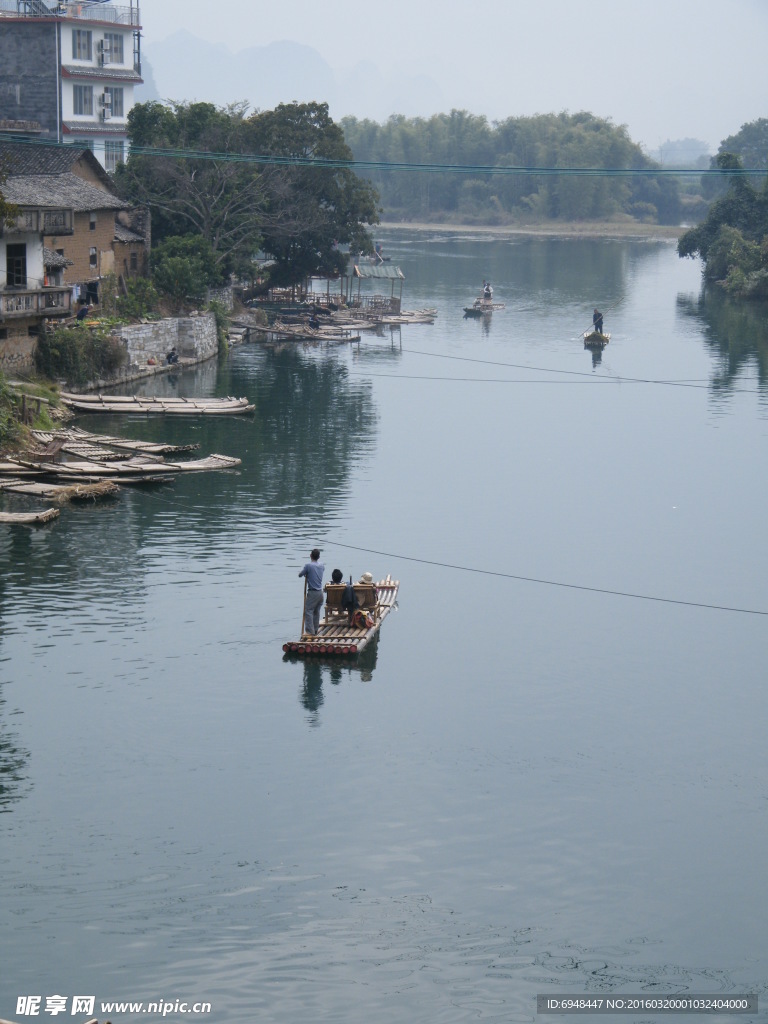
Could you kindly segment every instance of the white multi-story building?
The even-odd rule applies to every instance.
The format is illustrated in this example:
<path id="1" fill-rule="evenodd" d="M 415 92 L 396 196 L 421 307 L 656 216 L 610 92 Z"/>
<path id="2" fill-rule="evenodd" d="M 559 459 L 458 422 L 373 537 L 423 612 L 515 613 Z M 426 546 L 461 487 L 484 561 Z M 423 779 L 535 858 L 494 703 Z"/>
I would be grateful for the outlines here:
<path id="1" fill-rule="evenodd" d="M 43 140 L 74 143 L 91 148 L 106 170 L 111 171 L 127 156 L 127 118 L 134 101 L 134 88 L 141 83 L 140 20 L 138 0 L 120 4 L 107 0 L 60 0 L 0 0 L 0 134 L 36 135 Z"/>

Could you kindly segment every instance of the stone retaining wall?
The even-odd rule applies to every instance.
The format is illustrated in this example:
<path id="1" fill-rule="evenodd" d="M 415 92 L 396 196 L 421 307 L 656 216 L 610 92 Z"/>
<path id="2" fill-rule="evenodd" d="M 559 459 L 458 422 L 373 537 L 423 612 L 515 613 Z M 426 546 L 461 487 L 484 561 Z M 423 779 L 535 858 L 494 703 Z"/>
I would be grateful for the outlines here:
<path id="1" fill-rule="evenodd" d="M 158 363 L 164 363 L 168 352 L 175 347 L 180 359 L 200 362 L 217 354 L 218 342 L 215 318 L 212 313 L 203 313 L 193 316 L 178 318 L 166 318 L 157 322 L 117 327 L 112 333 L 121 339 L 127 347 L 129 365 L 146 365 L 151 357 Z"/>

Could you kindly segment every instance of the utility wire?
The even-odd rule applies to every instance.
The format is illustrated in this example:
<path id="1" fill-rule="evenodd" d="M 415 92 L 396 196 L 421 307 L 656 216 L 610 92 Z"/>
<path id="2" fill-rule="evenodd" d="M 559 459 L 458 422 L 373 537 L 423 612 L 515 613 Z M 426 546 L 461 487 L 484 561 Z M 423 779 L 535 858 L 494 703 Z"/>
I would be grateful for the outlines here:
<path id="1" fill-rule="evenodd" d="M 343 543 L 331 537 L 325 537 L 325 544 L 332 544 L 345 549 L 443 568 L 508 579 L 587 592 L 647 601 L 742 614 L 768 616 L 768 611 L 662 597 L 651 595 L 594 587 L 477 568 L 382 551 L 366 547 L 361 547 Z"/>
<path id="2" fill-rule="evenodd" d="M 606 383 L 630 383 L 663 385 L 675 387 L 700 389 L 706 386 L 699 383 L 659 379 L 626 377 L 618 376 L 606 378 L 583 371 L 576 371 L 511 363 L 457 356 L 441 353 L 435 353 L 418 350 L 401 349 L 404 352 L 434 358 L 444 359 L 526 370 L 587 378 L 587 380 L 593 382 L 597 379 L 605 380 Z M 761 394 L 761 390 L 743 389 L 734 389 L 750 394 Z"/>
<path id="3" fill-rule="evenodd" d="M 183 159 L 232 163 L 362 171 L 407 171 L 429 173 L 457 173 L 461 174 L 567 176 L 610 176 L 629 177 L 662 175 L 675 177 L 694 176 L 734 176 L 765 175 L 765 170 L 760 168 L 712 169 L 665 167 L 649 167 L 639 168 L 601 167 L 511 166 L 489 165 L 400 162 L 380 160 L 347 160 L 308 156 L 222 152 L 176 147 L 143 146 L 132 144 L 128 154 L 156 158 Z M 24 146 L 67 146 L 72 144 L 45 140 L 24 140 Z M 9 134 L 0 133 L 0 141 L 18 143 L 20 139 Z"/>
<path id="4" fill-rule="evenodd" d="M 610 596 L 717 611 L 768 617 L 768 611 L 762 610 L 664 597 L 570 583 L 444 562 L 378 550 L 370 547 L 344 543 L 333 537 L 327 536 L 322 541 L 323 546 L 334 545 L 343 549 L 447 569 L 555 587 Z M 157 502 L 198 513 L 199 508 L 184 502 L 162 496 L 155 491 L 150 494 Z"/>

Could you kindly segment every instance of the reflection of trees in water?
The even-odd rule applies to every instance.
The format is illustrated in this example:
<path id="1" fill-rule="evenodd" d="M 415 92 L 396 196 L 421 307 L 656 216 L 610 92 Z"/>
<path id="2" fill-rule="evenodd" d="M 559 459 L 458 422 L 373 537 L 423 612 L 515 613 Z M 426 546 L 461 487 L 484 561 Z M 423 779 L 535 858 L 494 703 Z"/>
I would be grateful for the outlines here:
<path id="1" fill-rule="evenodd" d="M 351 465 L 371 449 L 375 438 L 376 417 L 369 382 L 350 382 L 347 366 L 326 353 L 313 354 L 286 347 L 273 352 L 267 351 L 261 363 L 256 415 L 258 440 L 249 474 L 256 486 L 262 501 L 274 509 L 300 514 L 305 509 L 314 513 L 328 505 L 337 505 L 341 489 L 346 485 Z"/>
<path id="2" fill-rule="evenodd" d="M 2 720 L 2 716 L 6 701 L 0 698 L 0 813 L 7 812 L 10 804 L 19 799 L 25 794 L 21 791 L 22 783 L 27 781 L 26 767 L 30 754 L 16 745 L 15 736 L 5 730 Z"/>
<path id="3" fill-rule="evenodd" d="M 542 301 L 554 296 L 583 305 L 591 312 L 593 305 L 609 306 L 618 301 L 628 288 L 629 278 L 643 261 L 655 258 L 666 243 L 621 241 L 613 244 L 603 239 L 558 239 L 548 238 L 472 239 L 459 237 L 404 235 L 400 233 L 394 237 L 393 244 L 403 246 L 404 237 L 415 243 L 394 260 L 403 266 L 409 295 L 420 294 L 431 303 L 455 300 L 456 295 L 465 292 L 465 304 L 479 294 L 483 276 L 490 280 L 498 300 L 514 301 L 516 294 Z M 594 295 L 596 281 L 600 283 L 600 295 Z"/>
<path id="4" fill-rule="evenodd" d="M 743 375 L 747 369 L 755 368 L 760 384 L 765 384 L 768 379 L 768 304 L 735 300 L 721 293 L 715 288 L 707 288 L 697 299 L 684 295 L 678 296 L 677 305 L 683 315 L 697 320 L 703 327 L 703 336 L 708 346 L 719 359 L 712 377 L 712 390 L 726 392 L 731 389 L 738 377 Z"/>
<path id="5" fill-rule="evenodd" d="M 312 351 L 294 343 L 275 350 L 253 344 L 234 351 L 228 359 L 203 365 L 198 371 L 209 384 L 212 369 L 216 369 L 215 387 L 198 387 L 186 380 L 179 392 L 247 396 L 256 406 L 255 413 L 244 416 L 144 417 L 96 415 L 78 420 L 86 429 L 126 437 L 180 444 L 200 443 L 200 450 L 191 454 L 192 459 L 218 453 L 239 457 L 243 465 L 234 471 L 178 474 L 170 486 L 145 493 L 123 494 L 113 507 L 114 530 L 137 534 L 128 547 L 141 547 L 151 529 L 191 530 L 209 536 L 230 528 L 235 516 L 264 507 L 273 516 L 288 515 L 295 519 L 324 512 L 342 501 L 354 461 L 366 456 L 374 442 L 377 420 L 370 383 L 351 379 L 346 364 L 327 350 Z"/>

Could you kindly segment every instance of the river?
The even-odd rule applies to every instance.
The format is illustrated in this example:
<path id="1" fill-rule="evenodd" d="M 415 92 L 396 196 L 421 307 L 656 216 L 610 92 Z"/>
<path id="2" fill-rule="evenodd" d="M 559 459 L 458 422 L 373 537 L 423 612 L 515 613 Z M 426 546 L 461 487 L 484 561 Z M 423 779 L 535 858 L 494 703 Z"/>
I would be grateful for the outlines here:
<path id="1" fill-rule="evenodd" d="M 106 1000 L 171 1002 L 168 1018 L 185 1019 L 180 1003 L 210 1002 L 212 1011 L 192 1018 L 234 1024 L 534 1022 L 537 994 L 767 993 L 768 904 L 767 587 L 768 315 L 701 292 L 701 268 L 663 241 L 504 239 L 393 231 L 382 234 L 385 252 L 405 272 L 404 307 L 436 306 L 438 319 L 335 348 L 240 346 L 220 361 L 142 386 L 180 394 L 245 395 L 257 404 L 253 417 L 172 419 L 80 418 L 86 428 L 183 443 L 243 459 L 239 471 L 185 475 L 164 488 L 124 490 L 117 501 L 68 509 L 45 529 L 0 526 L 0 1017 L 21 1020 L 37 995 L 41 1017 L 63 996 L 68 1020 L 79 996 L 77 1020 L 141 1021 L 152 1014 L 101 1009 Z M 283 658 L 282 643 L 300 633 L 302 588 L 298 570 L 318 544 L 327 570 L 400 579 L 399 606 L 359 664 L 304 663 Z M 485 277 L 505 306 L 484 323 L 462 317 Z M 600 359 L 582 346 L 596 304 L 612 337 Z"/>

